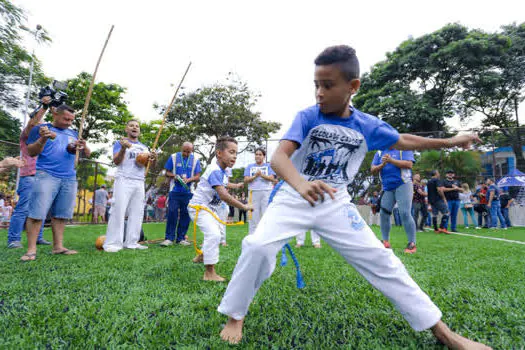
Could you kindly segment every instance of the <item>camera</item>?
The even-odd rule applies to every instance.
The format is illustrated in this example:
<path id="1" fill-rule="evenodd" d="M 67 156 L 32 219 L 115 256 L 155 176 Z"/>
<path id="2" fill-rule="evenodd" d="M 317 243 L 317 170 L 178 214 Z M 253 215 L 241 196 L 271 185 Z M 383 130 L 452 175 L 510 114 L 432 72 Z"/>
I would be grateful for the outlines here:
<path id="1" fill-rule="evenodd" d="M 50 96 L 52 100 L 47 106 L 53 107 L 57 107 L 65 103 L 67 99 L 68 95 L 63 90 L 67 90 L 68 83 L 54 80 L 52 84 L 48 86 L 41 88 L 39 95 L 39 99 L 40 101 L 43 97 Z"/>

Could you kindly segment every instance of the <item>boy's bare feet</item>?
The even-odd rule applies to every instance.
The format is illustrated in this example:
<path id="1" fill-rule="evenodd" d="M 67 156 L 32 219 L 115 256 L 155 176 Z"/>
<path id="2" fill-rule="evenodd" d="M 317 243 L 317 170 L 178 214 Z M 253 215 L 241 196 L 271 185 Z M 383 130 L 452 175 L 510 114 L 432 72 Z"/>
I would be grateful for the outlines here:
<path id="1" fill-rule="evenodd" d="M 211 281 L 222 282 L 227 281 L 223 277 L 217 274 L 215 270 L 214 265 L 205 265 L 206 269 L 203 278 L 203 280 L 207 281 Z"/>
<path id="2" fill-rule="evenodd" d="M 302 244 L 297 244 L 296 243 L 295 248 L 299 248 L 303 246 Z"/>
<path id="3" fill-rule="evenodd" d="M 220 334 L 221 339 L 232 344 L 237 344 L 241 341 L 242 337 L 242 332 L 243 324 L 244 320 L 236 320 L 232 318 L 229 318 L 227 323 L 223 329 Z"/>
<path id="4" fill-rule="evenodd" d="M 481 343 L 475 342 L 468 339 L 452 331 L 440 320 L 435 326 L 431 328 L 433 333 L 436 338 L 450 349 L 467 350 L 487 350 L 491 348 Z"/>
<path id="5" fill-rule="evenodd" d="M 321 244 L 319 243 L 317 243 L 313 245 L 313 247 L 318 249 L 321 248 Z"/>
<path id="6" fill-rule="evenodd" d="M 198 255 L 191 260 L 195 263 L 203 263 L 203 254 L 200 254 Z"/>
<path id="7" fill-rule="evenodd" d="M 220 244 L 224 247 L 227 247 L 229 245 L 225 242 L 223 242 Z"/>

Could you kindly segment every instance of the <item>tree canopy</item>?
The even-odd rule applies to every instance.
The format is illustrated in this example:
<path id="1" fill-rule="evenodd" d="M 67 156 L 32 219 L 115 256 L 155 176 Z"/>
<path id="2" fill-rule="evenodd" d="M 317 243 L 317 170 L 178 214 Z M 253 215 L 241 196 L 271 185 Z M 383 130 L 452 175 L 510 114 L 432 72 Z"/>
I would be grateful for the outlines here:
<path id="1" fill-rule="evenodd" d="M 184 136 L 187 141 L 194 141 L 195 149 L 205 164 L 209 164 L 214 156 L 214 144 L 220 136 L 229 136 L 247 141 L 246 146 L 239 149 L 239 153 L 250 146 L 262 144 L 263 140 L 280 129 L 281 124 L 277 122 L 270 122 L 262 120 L 260 113 L 253 110 L 259 96 L 250 91 L 246 83 L 235 79 L 228 79 L 226 83 L 219 83 L 201 88 L 187 94 L 183 94 L 177 99 L 173 108 L 168 115 L 168 122 L 178 129 L 180 135 Z M 160 109 L 162 112 L 165 107 Z"/>

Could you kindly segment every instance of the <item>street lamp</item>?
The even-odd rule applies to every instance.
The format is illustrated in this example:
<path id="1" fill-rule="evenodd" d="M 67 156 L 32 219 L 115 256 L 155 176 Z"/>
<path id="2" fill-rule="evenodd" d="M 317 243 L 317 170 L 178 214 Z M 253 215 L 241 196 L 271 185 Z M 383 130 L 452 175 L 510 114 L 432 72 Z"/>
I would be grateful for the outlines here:
<path id="1" fill-rule="evenodd" d="M 38 41 L 38 36 L 42 29 L 41 25 L 37 24 L 36 30 L 32 30 L 22 25 L 19 27 L 23 30 L 27 31 L 32 34 L 34 34 L 34 40 L 31 58 L 29 77 L 25 104 L 24 109 L 24 118 L 23 127 L 25 128 L 26 126 L 28 113 L 28 109 L 31 90 L 32 81 L 34 65 L 34 55 L 36 44 Z M 20 167 L 17 171 L 16 186 L 15 193 L 18 193 L 18 190 L 20 178 Z M 22 151 L 20 148 L 20 157 L 22 160 L 23 154 L 22 156 Z"/>

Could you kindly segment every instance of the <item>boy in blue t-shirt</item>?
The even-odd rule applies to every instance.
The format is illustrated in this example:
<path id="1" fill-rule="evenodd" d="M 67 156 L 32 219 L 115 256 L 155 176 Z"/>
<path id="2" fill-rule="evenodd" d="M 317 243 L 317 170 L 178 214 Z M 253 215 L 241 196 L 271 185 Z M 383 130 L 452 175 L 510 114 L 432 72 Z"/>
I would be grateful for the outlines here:
<path id="1" fill-rule="evenodd" d="M 431 328 L 437 338 L 451 348 L 462 348 L 477 344 L 451 331 L 441 320 L 442 313 L 410 277 L 402 263 L 390 249 L 386 249 L 360 216 L 358 210 L 351 202 L 346 187 L 352 181 L 368 151 L 394 148 L 402 150 L 425 149 L 458 146 L 469 147 L 472 142 L 479 141 L 478 135 L 464 135 L 446 139 L 430 139 L 407 134 L 400 135 L 389 125 L 350 106 L 351 97 L 360 88 L 359 64 L 354 50 L 347 46 L 328 47 L 315 60 L 315 80 L 317 105 L 299 112 L 290 128 L 281 141 L 271 161 L 272 169 L 287 182 L 279 189 L 254 233 L 243 240 L 242 252 L 218 311 L 230 317 L 221 334 L 222 339 L 231 343 L 238 343 L 241 339 L 244 319 L 253 298 L 265 279 L 270 277 L 275 267 L 277 253 L 289 239 L 307 230 L 313 229 L 375 287 L 391 300 L 415 330 L 420 331 Z"/>

